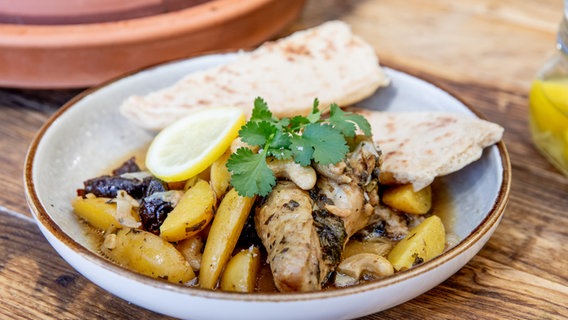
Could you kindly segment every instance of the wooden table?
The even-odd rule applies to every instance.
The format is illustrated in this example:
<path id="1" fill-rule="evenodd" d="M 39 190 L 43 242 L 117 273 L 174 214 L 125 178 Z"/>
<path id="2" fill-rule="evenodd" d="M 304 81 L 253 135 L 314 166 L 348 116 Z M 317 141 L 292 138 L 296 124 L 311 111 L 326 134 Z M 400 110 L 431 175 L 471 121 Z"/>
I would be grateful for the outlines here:
<path id="1" fill-rule="evenodd" d="M 427 318 L 450 319 L 568 319 L 568 179 L 548 164 L 531 143 L 527 121 L 527 93 L 532 78 L 539 67 L 554 50 L 556 29 L 562 15 L 562 0 L 474 0 L 462 1 L 440 0 L 313 0 L 308 2 L 304 12 L 287 32 L 313 26 L 330 19 L 340 19 L 350 23 L 355 31 L 375 46 L 384 65 L 402 70 L 442 85 L 474 107 L 490 120 L 505 126 L 506 132 L 504 138 L 512 161 L 513 179 L 509 204 L 502 222 L 489 242 L 465 267 L 439 286 L 413 300 L 378 314 L 371 315 L 366 319 L 420 319 Z M 34 134 L 52 113 L 80 90 L 48 91 L 0 89 L 0 252 L 0 319 L 35 319 L 159 319 L 163 317 L 130 304 L 107 293 L 80 275 L 58 256 L 39 232 L 25 203 L 22 178 L 23 162 L 27 148 Z"/>

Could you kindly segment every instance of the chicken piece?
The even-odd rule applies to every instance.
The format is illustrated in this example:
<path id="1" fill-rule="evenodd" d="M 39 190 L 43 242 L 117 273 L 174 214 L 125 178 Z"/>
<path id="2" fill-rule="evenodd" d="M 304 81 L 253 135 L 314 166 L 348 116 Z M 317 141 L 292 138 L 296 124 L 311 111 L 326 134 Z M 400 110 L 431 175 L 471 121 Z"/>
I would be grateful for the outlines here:
<path id="1" fill-rule="evenodd" d="M 325 210 L 321 210 L 315 209 L 312 214 L 322 253 L 322 258 L 320 261 L 320 270 L 325 270 L 326 274 L 323 274 L 323 283 L 327 282 L 332 272 L 341 261 L 342 254 L 345 244 L 347 241 L 347 233 L 345 229 L 344 222 L 340 217 L 332 214 Z"/>
<path id="2" fill-rule="evenodd" d="M 333 214 L 340 217 L 345 218 L 357 213 L 363 206 L 365 202 L 365 200 L 362 189 L 356 183 L 345 183 L 341 184 L 334 180 L 326 177 L 320 177 L 317 182 L 317 186 L 319 190 L 319 195 L 326 201 L 320 201 L 320 208 L 324 209 Z"/>
<path id="3" fill-rule="evenodd" d="M 351 177 L 345 174 L 348 169 L 347 163 L 345 161 L 341 161 L 336 164 L 324 165 L 317 163 L 314 164 L 314 168 L 315 168 L 320 177 L 325 177 L 331 179 L 340 183 L 349 183 L 352 181 Z"/>
<path id="4" fill-rule="evenodd" d="M 382 153 L 375 145 L 371 138 L 358 135 L 354 142 L 356 147 L 349 153 L 346 158 L 347 165 L 350 169 L 349 176 L 357 183 L 361 186 L 366 187 L 377 186 L 378 182 L 378 178 L 381 162 L 382 164 Z"/>
<path id="5" fill-rule="evenodd" d="M 282 292 L 307 291 L 319 290 L 329 271 L 320 269 L 326 266 L 322 259 L 322 251 L 312 216 L 312 201 L 308 193 L 289 181 L 279 181 L 261 206 L 257 207 L 255 215 L 255 223 L 258 234 L 268 253 L 268 262 L 271 268 L 275 284 L 278 290 Z"/>
<path id="6" fill-rule="evenodd" d="M 340 184 L 355 183 L 364 188 L 366 192 L 371 192 L 372 189 L 378 187 L 378 178 L 382 161 L 382 153 L 374 144 L 371 138 L 359 135 L 350 142 L 351 150 L 346 156 L 345 160 L 335 164 L 327 165 L 315 164 L 314 167 L 319 175 L 333 180 Z M 376 203 L 372 203 L 374 206 Z"/>
<path id="7" fill-rule="evenodd" d="M 268 261 L 271 267 L 276 287 L 281 291 L 311 291 L 320 289 L 340 262 L 342 250 L 350 236 L 366 226 L 373 211 L 373 205 L 378 203 L 378 168 L 380 164 L 380 153 L 369 138 L 357 138 L 353 140 L 351 151 L 342 162 L 329 166 L 316 165 L 315 169 L 319 175 L 315 187 L 308 193 L 290 181 L 279 181 L 276 186 L 261 205 L 256 209 L 255 224 L 258 233 L 268 253 Z"/>
<path id="8" fill-rule="evenodd" d="M 363 189 L 353 182 L 344 184 L 340 184 L 333 180 L 325 177 L 319 177 L 317 184 L 318 189 L 317 205 L 319 208 L 341 218 L 343 222 L 346 233 L 350 236 L 367 225 L 370 217 L 373 211 L 373 207 L 366 202 Z"/>
<path id="9" fill-rule="evenodd" d="M 351 152 L 347 154 L 345 160 L 336 164 L 324 166 L 316 164 L 315 169 L 321 175 L 318 179 L 315 199 L 318 207 L 342 218 L 346 232 L 349 237 L 366 226 L 375 206 L 379 204 L 378 191 L 378 179 L 381 160 L 381 152 L 375 146 L 371 139 L 363 136 L 357 136 L 351 143 Z"/>
<path id="10" fill-rule="evenodd" d="M 416 215 L 397 212 L 387 206 L 381 205 L 377 205 L 374 209 L 367 226 L 358 232 L 355 237 L 362 240 L 367 241 L 371 240 L 375 238 L 385 237 L 392 240 L 399 240 L 405 237 L 411 229 L 415 227 L 425 219 L 424 215 Z"/>

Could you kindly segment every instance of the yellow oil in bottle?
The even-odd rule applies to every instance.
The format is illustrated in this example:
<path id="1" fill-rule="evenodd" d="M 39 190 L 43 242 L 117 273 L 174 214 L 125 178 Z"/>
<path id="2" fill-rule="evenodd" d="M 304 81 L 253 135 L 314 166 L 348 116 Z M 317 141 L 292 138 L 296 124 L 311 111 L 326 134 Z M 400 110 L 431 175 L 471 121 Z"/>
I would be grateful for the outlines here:
<path id="1" fill-rule="evenodd" d="M 568 75 L 567 77 L 534 80 L 531 89 L 529 97 L 530 105 L 530 127 L 534 143 L 544 156 L 556 167 L 568 177 Z"/>

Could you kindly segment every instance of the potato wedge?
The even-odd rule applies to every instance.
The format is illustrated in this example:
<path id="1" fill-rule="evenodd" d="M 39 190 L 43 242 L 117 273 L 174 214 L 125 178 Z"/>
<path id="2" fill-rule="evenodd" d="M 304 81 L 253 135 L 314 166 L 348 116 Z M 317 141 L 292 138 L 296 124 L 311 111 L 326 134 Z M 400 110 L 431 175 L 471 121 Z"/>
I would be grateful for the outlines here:
<path id="1" fill-rule="evenodd" d="M 256 280 L 261 264 L 261 258 L 259 249 L 253 246 L 251 248 L 242 250 L 233 256 L 229 261 L 226 266 L 220 281 L 221 289 L 225 291 L 244 292 L 253 292 L 255 288 Z"/>
<path id="2" fill-rule="evenodd" d="M 395 186 L 384 191 L 382 198 L 383 202 L 390 207 L 411 214 L 424 214 L 429 212 L 432 204 L 432 196 L 431 187 L 428 186 L 418 191 L 414 191 L 411 184 L 407 184 L 405 185 Z"/>
<path id="3" fill-rule="evenodd" d="M 160 236 L 170 242 L 176 242 L 190 237 L 196 234 L 205 228 L 213 218 L 213 212 L 216 201 L 215 195 L 207 182 L 203 180 L 199 180 L 195 185 L 185 192 L 177 205 L 168 215 L 160 227 Z"/>
<path id="4" fill-rule="evenodd" d="M 101 248 L 102 253 L 113 261 L 138 273 L 165 280 L 174 283 L 185 283 L 196 277 L 191 267 L 179 251 L 170 243 L 158 236 L 146 231 L 128 228 L 118 230 L 117 234 L 108 234 Z"/>
<path id="5" fill-rule="evenodd" d="M 175 244 L 176 249 L 180 252 L 189 263 L 193 270 L 194 271 L 198 271 L 200 270 L 202 255 L 202 251 L 204 243 L 200 235 L 197 235 L 183 240 Z"/>
<path id="6" fill-rule="evenodd" d="M 345 259 L 351 256 L 358 254 L 365 253 L 369 253 L 381 256 L 386 256 L 390 252 L 393 247 L 393 243 L 389 240 L 381 241 L 369 241 L 349 240 L 345 246 L 342 254 L 342 258 Z"/>
<path id="7" fill-rule="evenodd" d="M 231 175 L 226 166 L 226 164 L 231 154 L 230 150 L 227 150 L 224 154 L 211 165 L 210 170 L 210 184 L 217 197 L 217 199 L 221 199 L 226 193 L 230 185 Z"/>
<path id="8" fill-rule="evenodd" d="M 406 237 L 397 243 L 388 255 L 388 259 L 397 271 L 408 269 L 415 265 L 429 260 L 437 256 L 443 252 L 445 248 L 445 229 L 441 219 L 434 215 L 427 218 L 415 228 L 408 233 Z"/>
<path id="9" fill-rule="evenodd" d="M 241 232 L 254 202 L 254 198 L 244 197 L 239 196 L 235 189 L 231 189 L 225 196 L 220 204 L 210 228 L 202 258 L 199 280 L 200 286 L 204 288 L 212 289 L 216 287 L 220 275 L 234 249 Z"/>
<path id="10" fill-rule="evenodd" d="M 104 198 L 90 197 L 84 198 L 78 197 L 72 201 L 72 206 L 76 214 L 94 227 L 103 231 L 106 231 L 113 228 L 117 228 L 121 226 L 115 217 L 116 211 L 116 203 L 109 203 L 110 198 Z"/>
<path id="11" fill-rule="evenodd" d="M 183 182 L 183 187 L 181 188 L 185 191 L 194 186 L 198 181 L 202 180 L 209 181 L 210 179 L 210 166 L 203 171 L 197 175 Z"/>

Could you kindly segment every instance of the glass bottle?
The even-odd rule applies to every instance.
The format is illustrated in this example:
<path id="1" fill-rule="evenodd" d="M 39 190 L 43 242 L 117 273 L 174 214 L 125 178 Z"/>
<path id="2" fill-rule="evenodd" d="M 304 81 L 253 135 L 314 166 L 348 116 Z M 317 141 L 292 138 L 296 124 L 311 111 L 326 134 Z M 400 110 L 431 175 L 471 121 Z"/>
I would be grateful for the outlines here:
<path id="1" fill-rule="evenodd" d="M 545 157 L 566 176 L 568 176 L 568 0 L 564 0 L 564 15 L 558 31 L 557 40 L 557 52 L 552 58 L 548 60 L 538 72 L 532 84 L 529 96 L 530 112 L 529 116 L 531 133 L 534 144 Z"/>

